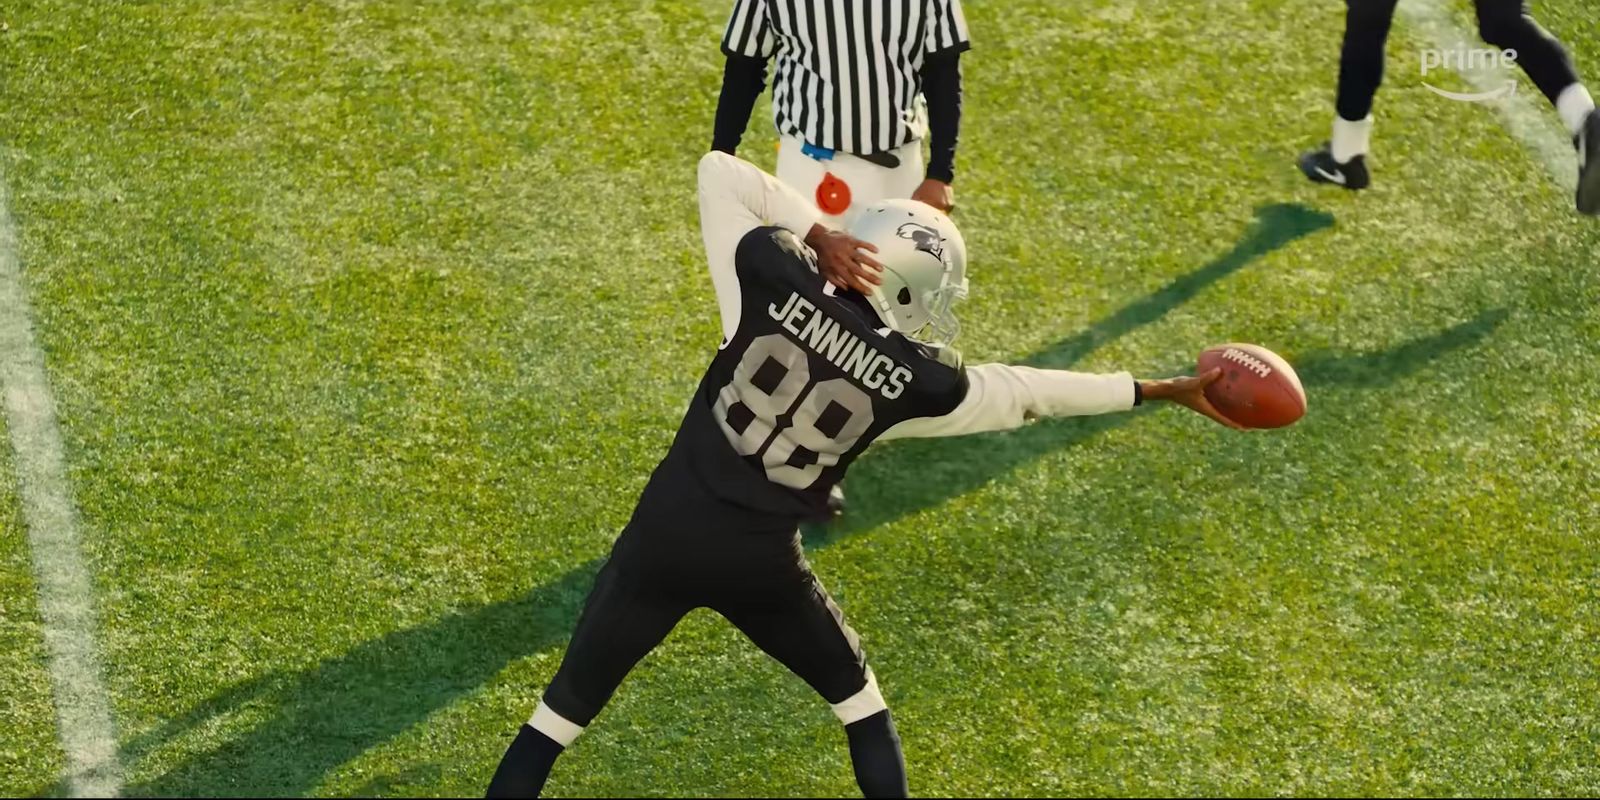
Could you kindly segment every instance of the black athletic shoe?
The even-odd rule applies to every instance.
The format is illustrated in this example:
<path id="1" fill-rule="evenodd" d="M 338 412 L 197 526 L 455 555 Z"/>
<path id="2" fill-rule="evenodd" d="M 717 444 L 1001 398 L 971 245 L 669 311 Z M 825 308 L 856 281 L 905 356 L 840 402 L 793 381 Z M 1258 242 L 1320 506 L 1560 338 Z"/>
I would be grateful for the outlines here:
<path id="1" fill-rule="evenodd" d="M 830 518 L 836 518 L 840 516 L 844 513 L 846 505 L 845 495 L 841 485 L 836 484 L 830 488 L 827 500 L 827 509 Z"/>
<path id="2" fill-rule="evenodd" d="M 1337 185 L 1350 190 L 1359 190 L 1367 188 L 1371 179 L 1365 164 L 1365 155 L 1357 156 L 1344 163 L 1340 163 L 1333 157 L 1330 144 L 1325 142 L 1320 149 L 1303 154 L 1298 161 L 1301 171 L 1313 182 Z"/>
<path id="3" fill-rule="evenodd" d="M 1589 113 L 1575 141 L 1578 151 L 1580 163 L 1579 179 L 1576 194 L 1576 204 L 1579 212 L 1588 215 L 1600 215 L 1600 109 L 1595 109 Z"/>

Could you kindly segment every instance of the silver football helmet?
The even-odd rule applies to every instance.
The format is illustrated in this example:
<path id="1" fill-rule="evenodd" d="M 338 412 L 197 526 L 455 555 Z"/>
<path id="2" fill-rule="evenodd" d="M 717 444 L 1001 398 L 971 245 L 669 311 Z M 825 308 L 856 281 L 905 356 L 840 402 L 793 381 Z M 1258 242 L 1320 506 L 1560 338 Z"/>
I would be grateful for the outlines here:
<path id="1" fill-rule="evenodd" d="M 952 307 L 967 294 L 965 241 L 950 218 L 927 204 L 907 199 L 883 200 L 859 210 L 850 221 L 848 233 L 879 248 L 873 256 L 883 265 L 880 285 L 867 297 L 886 326 L 914 340 L 939 347 L 952 343 L 959 332 L 959 324 Z"/>

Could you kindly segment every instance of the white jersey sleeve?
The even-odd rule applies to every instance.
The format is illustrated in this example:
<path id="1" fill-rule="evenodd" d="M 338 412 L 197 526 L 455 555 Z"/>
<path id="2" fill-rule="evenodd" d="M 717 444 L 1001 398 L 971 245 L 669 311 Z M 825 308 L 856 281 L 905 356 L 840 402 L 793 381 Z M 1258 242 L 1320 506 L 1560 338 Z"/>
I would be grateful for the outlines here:
<path id="1" fill-rule="evenodd" d="M 968 390 L 960 404 L 951 412 L 942 416 L 912 418 L 889 428 L 879 439 L 942 437 L 1014 429 L 1037 417 L 1082 416 L 1130 410 L 1135 402 L 1134 380 L 1130 373 L 1093 374 L 990 363 L 966 368 Z"/>
<path id="2" fill-rule="evenodd" d="M 769 224 L 784 228 L 803 238 L 821 218 L 821 212 L 797 192 L 752 164 L 725 153 L 714 151 L 700 159 L 698 171 L 698 190 L 702 233 L 709 269 L 719 305 L 724 341 L 731 339 L 738 328 L 741 302 L 735 259 L 740 242 L 752 229 Z"/>

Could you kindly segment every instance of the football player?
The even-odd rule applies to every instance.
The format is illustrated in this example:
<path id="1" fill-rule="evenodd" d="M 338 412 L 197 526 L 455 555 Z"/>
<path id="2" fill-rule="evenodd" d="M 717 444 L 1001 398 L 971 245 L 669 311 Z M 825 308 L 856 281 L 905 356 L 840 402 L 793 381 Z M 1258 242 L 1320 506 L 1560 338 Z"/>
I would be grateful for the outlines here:
<path id="1" fill-rule="evenodd" d="M 1154 400 L 1172 400 L 1232 427 L 1204 398 L 1202 388 L 1221 374 L 1139 382 L 1127 373 L 1097 375 L 996 364 L 965 367 L 950 345 L 959 331 L 954 307 L 967 291 L 965 245 L 948 216 L 921 202 L 888 199 L 864 208 L 846 233 L 824 229 L 815 205 L 751 164 L 714 151 L 699 162 L 699 198 L 703 240 L 721 316 L 723 342 L 696 390 L 672 445 L 644 488 L 636 509 L 596 578 L 562 662 L 536 709 L 510 745 L 488 787 L 489 797 L 537 796 L 557 756 L 591 723 L 633 666 L 693 608 L 711 607 L 826 699 L 844 727 L 857 783 L 867 797 L 906 796 L 907 780 L 898 737 L 882 694 L 854 632 L 812 572 L 803 554 L 797 522 L 815 515 L 851 463 L 876 439 L 955 435 L 1015 428 L 1033 417 L 1114 413 Z M 874 252 L 881 272 L 820 270 L 813 245 L 829 239 Z"/>
<path id="2" fill-rule="evenodd" d="M 1524 0 L 1474 0 L 1481 38 L 1493 46 L 1515 54 L 1515 60 L 1556 109 L 1571 134 L 1578 154 L 1580 176 L 1576 196 L 1577 210 L 1587 215 L 1600 215 L 1600 113 L 1562 44 L 1538 25 L 1528 12 Z M 1371 108 L 1383 76 L 1385 45 L 1398 0 L 1347 0 L 1346 28 L 1342 46 L 1334 123 L 1331 139 L 1316 150 L 1302 154 L 1298 163 L 1302 172 L 1313 182 L 1337 185 L 1350 190 L 1364 190 L 1371 182 L 1366 162 L 1373 123 Z"/>

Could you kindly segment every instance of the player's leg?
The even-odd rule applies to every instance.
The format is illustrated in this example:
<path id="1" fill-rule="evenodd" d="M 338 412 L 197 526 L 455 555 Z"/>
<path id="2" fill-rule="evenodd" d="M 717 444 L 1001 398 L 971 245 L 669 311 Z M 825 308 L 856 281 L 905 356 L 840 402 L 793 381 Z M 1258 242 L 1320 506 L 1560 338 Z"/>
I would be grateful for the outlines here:
<path id="1" fill-rule="evenodd" d="M 615 552 L 596 578 L 560 667 L 531 718 L 522 727 L 503 757 L 486 793 L 488 797 L 537 797 L 556 759 L 597 715 L 635 663 L 661 642 L 688 610 L 687 606 L 643 587 L 618 566 Z"/>
<path id="2" fill-rule="evenodd" d="M 1480 34 L 1486 42 L 1499 49 L 1515 51 L 1517 63 L 1553 105 L 1573 136 L 1579 152 L 1581 173 L 1577 199 L 1578 210 L 1590 214 L 1600 213 L 1600 141 L 1600 114 L 1592 97 L 1580 80 L 1569 54 L 1560 42 L 1541 27 L 1529 14 L 1525 3 L 1520 0 L 1475 0 Z"/>
<path id="3" fill-rule="evenodd" d="M 1371 114 L 1375 96 L 1382 83 L 1385 67 L 1385 48 L 1397 4 L 1397 0 L 1347 0 L 1346 27 L 1341 48 L 1336 110 L 1338 117 L 1350 121 L 1366 120 Z"/>
<path id="4" fill-rule="evenodd" d="M 845 622 L 841 611 L 812 575 L 800 555 L 794 575 L 772 580 L 762 592 L 737 596 L 712 606 L 762 649 L 814 688 L 828 702 L 845 729 L 857 782 L 866 797 L 906 797 L 909 792 L 900 742 L 890 713 L 859 645 L 858 636 Z"/>
<path id="5" fill-rule="evenodd" d="M 1479 32 L 1484 41 L 1496 48 L 1515 51 L 1515 61 L 1553 104 L 1558 104 L 1562 93 L 1575 86 L 1581 87 L 1574 65 L 1562 44 L 1533 20 L 1522 0 L 1475 0 Z M 1566 120 L 1576 132 L 1576 120 Z M 1587 105 L 1593 109 L 1593 101 Z"/>
<path id="6" fill-rule="evenodd" d="M 1364 159 L 1369 149 L 1373 123 L 1371 114 L 1374 99 L 1383 79 L 1386 41 L 1390 30 L 1397 0 L 1347 0 L 1346 25 L 1341 52 L 1335 115 L 1331 138 L 1320 149 L 1302 155 L 1299 163 L 1303 172 L 1314 182 L 1335 184 L 1354 190 L 1364 189 L 1371 182 Z"/>

